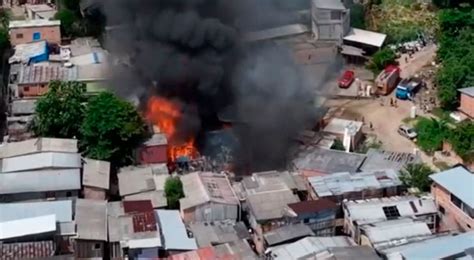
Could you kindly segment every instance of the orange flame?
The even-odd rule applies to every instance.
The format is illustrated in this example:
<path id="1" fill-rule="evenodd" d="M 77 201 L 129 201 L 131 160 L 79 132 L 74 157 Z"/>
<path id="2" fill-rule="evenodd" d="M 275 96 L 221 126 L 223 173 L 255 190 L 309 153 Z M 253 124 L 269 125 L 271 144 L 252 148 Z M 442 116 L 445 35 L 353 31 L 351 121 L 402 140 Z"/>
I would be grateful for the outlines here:
<path id="1" fill-rule="evenodd" d="M 195 147 L 195 141 L 193 137 L 185 141 L 180 140 L 176 140 L 177 126 L 181 117 L 181 109 L 179 104 L 161 97 L 152 97 L 148 100 L 147 113 L 147 119 L 154 124 L 159 127 L 160 131 L 165 134 L 168 140 L 168 158 L 174 163 L 178 157 L 184 157 L 195 158 L 197 155 L 197 150 Z"/>

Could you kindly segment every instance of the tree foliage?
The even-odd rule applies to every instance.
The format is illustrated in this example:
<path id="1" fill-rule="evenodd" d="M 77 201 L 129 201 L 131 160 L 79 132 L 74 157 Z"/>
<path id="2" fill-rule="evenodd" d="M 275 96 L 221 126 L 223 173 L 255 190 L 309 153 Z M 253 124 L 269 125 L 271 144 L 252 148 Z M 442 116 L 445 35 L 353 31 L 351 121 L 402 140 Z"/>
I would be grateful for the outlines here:
<path id="1" fill-rule="evenodd" d="M 364 29 L 366 28 L 365 17 L 365 12 L 364 5 L 360 4 L 353 4 L 350 9 L 350 17 L 351 27 L 362 29 Z"/>
<path id="2" fill-rule="evenodd" d="M 133 149 L 139 145 L 146 137 L 146 129 L 144 121 L 135 108 L 129 103 L 119 98 L 108 92 L 104 92 L 91 99 L 87 107 L 85 118 L 80 130 L 81 136 L 80 145 L 84 155 L 94 159 L 110 161 L 116 167 L 127 165 L 133 161 Z"/>
<path id="3" fill-rule="evenodd" d="M 454 129 L 450 132 L 449 137 L 449 141 L 453 147 L 453 149 L 456 153 L 458 155 L 464 160 L 468 162 L 474 162 L 474 122 L 470 121 L 467 121 L 460 124 Z"/>
<path id="4" fill-rule="evenodd" d="M 449 130 L 446 125 L 444 121 L 431 118 L 430 119 L 426 118 L 421 118 L 417 123 L 415 128 L 416 128 L 418 136 L 417 137 L 417 143 L 420 148 L 425 152 L 432 153 L 441 148 L 444 140 L 445 140 L 446 134 Z"/>
<path id="5" fill-rule="evenodd" d="M 63 10 L 59 10 L 56 14 L 54 18 L 61 21 L 61 28 L 62 34 L 66 35 L 67 36 L 72 36 L 76 34 L 77 32 L 77 28 L 79 21 L 79 19 L 76 14 L 72 11 L 68 9 L 61 9 Z"/>
<path id="6" fill-rule="evenodd" d="M 384 48 L 376 52 L 372 57 L 367 66 L 367 68 L 373 72 L 375 74 L 377 74 L 381 71 L 388 65 L 392 64 L 396 64 L 396 54 L 393 50 L 388 48 Z"/>
<path id="7" fill-rule="evenodd" d="M 49 83 L 49 90 L 43 97 L 38 100 L 35 111 L 35 117 L 33 121 L 33 130 L 37 136 L 64 138 L 79 138 L 80 136 L 79 130 L 84 116 L 85 104 L 84 106 L 85 99 L 84 94 L 86 90 L 85 84 L 77 82 L 64 82 L 54 81 Z"/>
<path id="8" fill-rule="evenodd" d="M 345 148 L 342 141 L 338 139 L 335 139 L 333 145 L 332 143 L 331 149 L 336 150 L 345 151 Z"/>
<path id="9" fill-rule="evenodd" d="M 447 9 L 440 11 L 439 16 L 440 29 L 439 42 L 439 48 L 437 54 L 439 60 L 442 61 L 442 66 L 436 73 L 435 81 L 438 86 L 438 95 L 443 109 L 450 110 L 455 110 L 458 106 L 458 96 L 457 89 L 467 87 L 474 85 L 474 49 L 474 9 L 470 8 L 464 8 L 460 9 Z"/>
<path id="10" fill-rule="evenodd" d="M 179 199 L 183 198 L 184 196 L 183 186 L 181 180 L 177 177 L 170 177 L 166 179 L 164 190 L 166 198 L 168 203 L 168 207 L 172 209 L 176 209 L 179 208 Z"/>
<path id="11" fill-rule="evenodd" d="M 431 181 L 429 177 L 433 172 L 430 167 L 422 163 L 418 163 L 414 164 L 409 164 L 405 166 L 405 168 L 400 171 L 400 179 L 404 185 L 410 187 L 414 187 L 419 189 L 420 191 L 425 192 L 430 190 Z"/>

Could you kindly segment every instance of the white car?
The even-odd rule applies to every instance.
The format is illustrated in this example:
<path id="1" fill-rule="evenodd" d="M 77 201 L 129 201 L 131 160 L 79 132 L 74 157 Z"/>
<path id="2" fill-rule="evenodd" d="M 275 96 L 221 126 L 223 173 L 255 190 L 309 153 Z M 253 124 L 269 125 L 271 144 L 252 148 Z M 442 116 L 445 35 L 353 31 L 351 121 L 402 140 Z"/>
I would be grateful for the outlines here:
<path id="1" fill-rule="evenodd" d="M 418 136 L 417 135 L 416 131 L 412 127 L 405 125 L 400 125 L 398 129 L 398 133 L 403 136 L 410 139 L 414 139 Z"/>

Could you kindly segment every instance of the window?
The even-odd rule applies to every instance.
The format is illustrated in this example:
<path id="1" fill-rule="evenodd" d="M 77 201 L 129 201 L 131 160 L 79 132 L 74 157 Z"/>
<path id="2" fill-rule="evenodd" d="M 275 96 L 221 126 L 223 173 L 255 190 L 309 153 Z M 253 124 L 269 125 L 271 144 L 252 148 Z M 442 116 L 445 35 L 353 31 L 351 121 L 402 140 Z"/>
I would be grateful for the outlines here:
<path id="1" fill-rule="evenodd" d="M 341 12 L 339 11 L 332 11 L 330 12 L 331 20 L 340 20 L 341 18 Z"/>
<path id="2" fill-rule="evenodd" d="M 34 32 L 33 35 L 33 41 L 37 41 L 41 39 L 41 33 L 39 32 Z"/>
<path id="3" fill-rule="evenodd" d="M 444 215 L 445 214 L 445 210 L 444 207 L 440 206 L 439 205 L 439 209 L 440 213 Z"/>
<path id="4" fill-rule="evenodd" d="M 95 243 L 94 245 L 94 249 L 100 249 L 101 248 L 101 244 L 99 243 Z"/>
<path id="5" fill-rule="evenodd" d="M 66 192 L 66 196 L 69 197 L 73 196 L 72 195 L 72 192 Z"/>
<path id="6" fill-rule="evenodd" d="M 450 197 L 452 203 L 457 206 L 457 207 L 461 209 L 462 207 L 462 201 L 454 195 L 452 193 Z"/>
<path id="7" fill-rule="evenodd" d="M 383 207 L 383 209 L 384 213 L 388 220 L 395 219 L 396 219 L 401 216 L 396 206 L 386 206 L 388 207 Z"/>
<path id="8" fill-rule="evenodd" d="M 411 207 L 414 212 L 414 213 L 418 213 L 418 211 L 413 201 L 410 201 L 409 203 Z"/>
<path id="9" fill-rule="evenodd" d="M 23 38 L 23 34 L 22 33 L 18 33 L 17 35 L 16 33 L 16 38 L 18 39 L 22 39 Z"/>
<path id="10" fill-rule="evenodd" d="M 23 87 L 23 91 L 28 92 L 30 90 L 28 86 L 24 86 L 26 87 Z"/>

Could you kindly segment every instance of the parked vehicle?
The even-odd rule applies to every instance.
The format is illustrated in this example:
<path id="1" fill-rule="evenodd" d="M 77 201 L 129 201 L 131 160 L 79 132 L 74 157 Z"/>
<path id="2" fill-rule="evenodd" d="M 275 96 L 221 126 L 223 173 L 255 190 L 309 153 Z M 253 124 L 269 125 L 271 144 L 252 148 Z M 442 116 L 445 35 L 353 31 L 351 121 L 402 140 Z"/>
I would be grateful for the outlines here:
<path id="1" fill-rule="evenodd" d="M 403 136 L 410 139 L 415 139 L 417 136 L 417 134 L 414 128 L 411 127 L 406 125 L 400 125 L 398 129 L 398 133 Z"/>
<path id="2" fill-rule="evenodd" d="M 339 80 L 338 82 L 340 88 L 349 88 L 354 81 L 355 79 L 355 75 L 354 71 L 348 70 L 347 69 Z"/>
<path id="3" fill-rule="evenodd" d="M 396 89 L 396 96 L 398 99 L 405 100 L 409 99 L 411 100 L 415 95 L 423 84 L 423 82 L 420 78 L 412 77 L 401 80 Z"/>
<path id="4" fill-rule="evenodd" d="M 379 95 L 387 95 L 391 93 L 396 86 L 399 80 L 400 76 L 400 68 L 397 66 L 393 65 L 389 65 L 377 76 L 375 82 L 376 90 L 376 94 Z"/>

